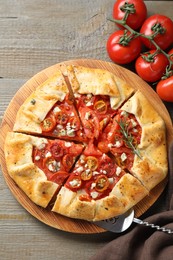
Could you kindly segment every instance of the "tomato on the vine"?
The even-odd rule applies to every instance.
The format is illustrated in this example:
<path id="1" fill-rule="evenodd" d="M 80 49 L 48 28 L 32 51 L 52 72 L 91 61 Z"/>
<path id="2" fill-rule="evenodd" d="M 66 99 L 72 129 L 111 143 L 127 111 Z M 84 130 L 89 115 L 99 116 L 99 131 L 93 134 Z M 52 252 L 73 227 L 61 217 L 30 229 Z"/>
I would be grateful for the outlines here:
<path id="1" fill-rule="evenodd" d="M 125 30 L 119 30 L 115 32 L 108 38 L 107 45 L 107 51 L 110 58 L 113 61 L 120 64 L 125 64 L 129 63 L 138 57 L 140 53 L 142 48 L 142 44 L 140 38 L 138 37 L 133 38 L 133 35 L 131 38 L 131 34 L 129 31 Z"/>
<path id="2" fill-rule="evenodd" d="M 173 42 L 173 21 L 168 17 L 163 15 L 157 14 L 155 14 L 146 19 L 142 26 L 140 30 L 140 33 L 146 35 L 146 36 L 150 36 L 153 35 L 153 38 L 155 42 L 158 46 L 164 50 L 170 46 Z M 150 49 L 156 49 L 156 46 L 148 39 L 144 37 L 141 37 L 142 41 L 146 47 L 147 47 Z"/>
<path id="3" fill-rule="evenodd" d="M 140 56 L 137 59 L 135 65 L 136 71 L 139 76 L 143 79 L 148 82 L 154 82 L 160 79 L 163 75 L 165 73 L 166 67 L 169 63 L 167 58 L 164 54 L 160 53 L 154 54 L 155 52 L 155 50 L 151 50 L 148 52 L 144 53 Z"/>
<path id="4" fill-rule="evenodd" d="M 132 29 L 139 29 L 146 18 L 147 16 L 147 9 L 145 3 L 144 4 L 143 0 L 117 0 L 114 5 L 113 8 L 113 18 L 119 20 L 121 20 L 126 17 L 124 17 L 126 12 L 128 13 L 128 16 L 126 22 Z M 117 24 L 121 29 L 122 27 L 122 26 L 118 24 Z"/>
<path id="5" fill-rule="evenodd" d="M 173 76 L 171 76 L 165 79 L 160 80 L 156 87 L 156 91 L 160 98 L 165 101 L 169 102 L 173 102 Z"/>

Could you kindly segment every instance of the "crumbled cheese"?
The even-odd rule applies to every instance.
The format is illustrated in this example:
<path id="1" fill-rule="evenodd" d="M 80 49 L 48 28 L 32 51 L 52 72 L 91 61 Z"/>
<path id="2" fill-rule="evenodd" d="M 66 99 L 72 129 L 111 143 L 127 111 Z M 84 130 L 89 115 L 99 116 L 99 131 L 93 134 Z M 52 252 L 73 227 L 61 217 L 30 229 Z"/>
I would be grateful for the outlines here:
<path id="1" fill-rule="evenodd" d="M 133 128 L 133 132 L 137 132 L 139 131 L 135 128 Z"/>
<path id="2" fill-rule="evenodd" d="M 95 191 L 94 191 L 90 193 L 91 197 L 94 199 L 96 199 L 98 197 L 99 193 Z"/>
<path id="3" fill-rule="evenodd" d="M 135 120 L 133 119 L 129 120 L 131 121 L 133 127 L 137 126 L 137 124 Z"/>
<path id="4" fill-rule="evenodd" d="M 60 137 L 61 136 L 65 136 L 66 134 L 66 130 L 65 129 L 61 129 L 59 132 Z"/>
<path id="5" fill-rule="evenodd" d="M 73 111 L 71 114 L 71 116 L 74 116 L 75 115 Z"/>
<path id="6" fill-rule="evenodd" d="M 92 183 L 91 185 L 91 189 L 95 188 L 96 187 L 96 183 Z"/>
<path id="7" fill-rule="evenodd" d="M 87 98 L 90 99 L 92 98 L 92 94 L 90 92 L 88 95 L 87 93 Z"/>
<path id="8" fill-rule="evenodd" d="M 104 154 L 103 152 L 102 159 L 106 159 L 106 157 L 107 157 L 105 153 Z"/>
<path id="9" fill-rule="evenodd" d="M 127 155 L 124 153 L 122 153 L 121 156 L 121 160 L 124 161 L 127 159 Z"/>
<path id="10" fill-rule="evenodd" d="M 114 134 L 110 132 L 108 134 L 109 138 L 110 137 Z"/>
<path id="11" fill-rule="evenodd" d="M 125 111 L 122 111 L 121 114 L 123 116 L 125 116 L 129 114 Z"/>
<path id="12" fill-rule="evenodd" d="M 85 171 L 88 175 L 90 173 L 90 169 L 86 169 Z"/>
<path id="13" fill-rule="evenodd" d="M 108 145 L 109 149 L 110 148 L 113 146 L 110 142 Z"/>
<path id="14" fill-rule="evenodd" d="M 80 184 L 79 180 L 75 179 L 74 179 L 68 183 L 73 187 L 77 187 L 81 185 Z"/>
<path id="15" fill-rule="evenodd" d="M 55 127 L 57 127 L 57 129 L 63 129 L 63 126 L 59 124 Z"/>
<path id="16" fill-rule="evenodd" d="M 53 110 L 54 113 L 57 113 L 61 111 L 62 110 L 58 107 L 55 107 Z"/>
<path id="17" fill-rule="evenodd" d="M 78 93 L 74 93 L 74 95 L 76 98 L 80 98 L 82 96 Z"/>
<path id="18" fill-rule="evenodd" d="M 92 106 L 94 104 L 90 101 L 86 103 L 86 106 Z"/>
<path id="19" fill-rule="evenodd" d="M 114 146 L 118 148 L 119 147 L 121 146 L 121 142 L 120 141 L 116 141 L 114 145 Z"/>
<path id="20" fill-rule="evenodd" d="M 65 147 L 71 147 L 71 143 L 69 142 L 65 142 Z"/>
<path id="21" fill-rule="evenodd" d="M 40 150 L 44 149 L 46 145 L 45 143 L 41 143 L 39 144 L 38 144 L 37 148 Z"/>
<path id="22" fill-rule="evenodd" d="M 104 118 L 103 121 L 103 125 L 105 126 L 107 124 L 108 118 Z"/>
<path id="23" fill-rule="evenodd" d="M 75 136 L 75 132 L 74 129 L 67 129 L 67 135 L 71 137 Z"/>
<path id="24" fill-rule="evenodd" d="M 47 152 L 45 155 L 46 159 L 47 158 L 52 156 L 51 152 Z"/>
<path id="25" fill-rule="evenodd" d="M 94 171 L 93 172 L 93 176 L 100 174 L 98 173 L 100 172 Z"/>
<path id="26" fill-rule="evenodd" d="M 102 170 L 103 175 L 104 174 L 107 174 L 107 171 L 106 170 Z"/>
<path id="27" fill-rule="evenodd" d="M 118 166 L 116 170 L 116 175 L 119 176 L 122 170 L 119 166 Z"/>
<path id="28" fill-rule="evenodd" d="M 82 166 L 78 168 L 77 167 L 76 172 L 81 173 L 84 169 Z"/>
<path id="29" fill-rule="evenodd" d="M 112 177 L 107 179 L 110 180 L 108 181 L 112 184 L 114 182 L 114 178 Z"/>
<path id="30" fill-rule="evenodd" d="M 37 155 L 36 157 L 35 155 L 35 159 L 36 161 L 40 160 L 41 157 Z"/>
<path id="31" fill-rule="evenodd" d="M 89 113 L 91 112 L 86 112 L 85 117 L 84 119 L 88 120 L 89 119 L 91 114 Z"/>

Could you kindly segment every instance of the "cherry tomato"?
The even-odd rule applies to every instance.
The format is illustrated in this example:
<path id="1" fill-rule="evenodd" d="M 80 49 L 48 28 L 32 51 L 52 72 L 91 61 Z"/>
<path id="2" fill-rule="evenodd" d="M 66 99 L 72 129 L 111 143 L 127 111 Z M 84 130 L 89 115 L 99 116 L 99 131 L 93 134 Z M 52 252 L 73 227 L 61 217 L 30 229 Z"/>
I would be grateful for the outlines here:
<path id="1" fill-rule="evenodd" d="M 89 108 L 85 107 L 86 108 L 82 107 L 79 110 L 79 111 L 84 128 L 84 131 L 87 137 L 91 139 L 95 137 L 96 139 L 99 135 L 99 120 L 95 112 Z"/>
<path id="2" fill-rule="evenodd" d="M 146 61 L 145 58 L 148 54 L 151 55 L 156 51 L 154 50 L 152 50 L 147 53 L 145 53 L 143 54 L 144 58 L 141 56 L 137 58 L 135 65 L 136 71 L 140 77 L 146 81 L 150 82 L 154 82 L 160 79 L 163 75 L 169 62 L 168 61 L 167 57 L 161 53 L 157 54 L 153 57 L 151 62 Z M 153 56 L 148 56 L 151 57 Z"/>
<path id="3" fill-rule="evenodd" d="M 43 166 L 47 168 L 50 172 L 56 172 L 60 170 L 60 163 L 56 161 L 53 157 L 46 157 L 48 158 L 44 158 L 43 161 Z"/>
<path id="4" fill-rule="evenodd" d="M 82 172 L 81 175 L 81 179 L 85 181 L 87 181 L 91 179 L 92 175 L 92 171 L 88 171 L 86 170 Z"/>
<path id="5" fill-rule="evenodd" d="M 74 161 L 74 159 L 72 155 L 68 154 L 67 154 L 63 156 L 62 163 L 65 168 L 66 171 L 68 171 L 72 168 Z"/>
<path id="6" fill-rule="evenodd" d="M 171 70 L 172 69 L 173 71 L 173 47 L 168 53 L 170 56 L 171 54 L 170 58 L 172 62 Z"/>
<path id="7" fill-rule="evenodd" d="M 127 19 L 126 22 L 131 28 L 135 30 L 140 28 L 142 24 L 146 18 L 147 14 L 147 9 L 145 3 L 144 4 L 143 0 L 117 0 L 114 5 L 113 8 L 113 18 L 118 20 L 122 20 L 124 18 L 126 7 L 129 11 L 129 14 Z M 118 24 L 117 24 L 121 29 L 122 27 L 122 26 Z"/>
<path id="8" fill-rule="evenodd" d="M 81 188 L 82 184 L 82 180 L 81 180 L 80 176 L 75 175 L 71 175 L 66 183 L 65 187 L 66 186 L 70 189 L 76 191 L 76 190 Z"/>
<path id="9" fill-rule="evenodd" d="M 80 128 L 80 120 L 79 122 L 78 118 L 73 117 L 68 120 L 70 121 L 68 121 L 71 128 L 75 130 L 73 131 L 78 131 Z"/>
<path id="10" fill-rule="evenodd" d="M 50 151 L 52 155 L 55 159 L 58 159 L 63 156 L 64 152 L 64 150 L 60 145 L 59 143 L 55 142 L 51 144 L 50 147 Z"/>
<path id="11" fill-rule="evenodd" d="M 96 180 L 95 182 L 96 184 L 95 188 L 97 190 L 95 191 L 102 192 L 107 189 L 109 185 L 109 181 L 107 177 L 104 175 L 99 175 Z"/>
<path id="12" fill-rule="evenodd" d="M 90 196 L 87 194 L 83 194 L 79 196 L 79 200 L 83 201 L 87 201 L 90 202 L 92 200 Z"/>
<path id="13" fill-rule="evenodd" d="M 42 132 L 50 132 L 52 129 L 53 131 L 53 129 L 56 125 L 56 121 L 54 117 L 48 117 L 46 118 L 42 121 L 40 127 L 41 125 Z"/>
<path id="14" fill-rule="evenodd" d="M 119 30 L 115 32 L 108 38 L 107 45 L 107 51 L 110 58 L 110 59 L 116 63 L 122 64 L 126 64 L 132 61 L 138 57 L 141 51 L 141 45 L 142 47 L 141 41 L 139 37 L 132 39 L 129 42 L 129 38 L 127 41 L 128 41 L 127 46 L 124 42 L 124 37 L 126 43 L 126 39 L 129 37 L 130 33 L 129 31 L 126 31 L 126 34 L 125 31 L 126 30 Z"/>
<path id="15" fill-rule="evenodd" d="M 65 112 L 61 111 L 60 111 L 56 113 L 55 116 L 56 120 L 58 124 L 63 125 L 67 123 L 68 121 L 68 116 Z"/>
<path id="16" fill-rule="evenodd" d="M 86 159 L 86 161 L 88 168 L 92 171 L 96 170 L 98 166 L 98 159 L 96 157 L 92 156 L 88 156 Z"/>
<path id="17" fill-rule="evenodd" d="M 165 101 L 169 102 L 173 102 L 173 76 L 170 77 L 166 79 L 161 80 L 157 85 L 156 87 L 156 91 L 160 98 Z"/>
<path id="18" fill-rule="evenodd" d="M 94 109 L 99 113 L 101 113 L 105 114 L 107 110 L 107 104 L 102 100 L 97 101 L 94 105 Z"/>
<path id="19" fill-rule="evenodd" d="M 141 28 L 140 33 L 145 34 L 143 35 L 149 36 L 153 35 L 156 31 L 160 31 L 159 32 L 154 38 L 155 43 L 156 42 L 158 46 L 164 50 L 170 46 L 173 42 L 173 22 L 170 18 L 163 15 L 157 14 L 155 15 L 153 15 L 146 19 Z M 150 49 L 156 49 L 155 45 L 151 43 L 151 41 L 150 40 L 143 37 L 141 37 L 142 41 L 146 47 L 147 47 Z"/>
<path id="20" fill-rule="evenodd" d="M 51 181 L 61 185 L 64 181 L 69 175 L 67 172 L 63 171 L 58 171 L 58 172 L 53 174 L 49 177 L 49 181 Z"/>
<path id="21" fill-rule="evenodd" d="M 104 153 L 108 153 L 109 151 L 108 142 L 104 141 L 100 141 L 98 144 L 98 146 L 99 150 L 103 152 Z"/>

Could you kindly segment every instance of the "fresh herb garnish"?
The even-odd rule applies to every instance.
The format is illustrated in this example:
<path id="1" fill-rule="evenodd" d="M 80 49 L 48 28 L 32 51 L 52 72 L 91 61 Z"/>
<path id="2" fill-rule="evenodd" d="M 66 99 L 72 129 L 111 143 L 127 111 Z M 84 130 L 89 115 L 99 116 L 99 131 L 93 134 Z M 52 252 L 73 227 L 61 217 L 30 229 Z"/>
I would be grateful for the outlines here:
<path id="1" fill-rule="evenodd" d="M 128 130 L 128 126 L 126 122 L 122 120 L 119 121 L 121 122 L 116 121 L 120 127 L 120 131 L 124 138 L 123 139 L 126 145 L 131 149 L 134 154 L 136 154 L 141 160 L 141 156 L 139 151 L 136 146 L 138 145 L 134 145 L 134 137 L 130 134 Z"/>

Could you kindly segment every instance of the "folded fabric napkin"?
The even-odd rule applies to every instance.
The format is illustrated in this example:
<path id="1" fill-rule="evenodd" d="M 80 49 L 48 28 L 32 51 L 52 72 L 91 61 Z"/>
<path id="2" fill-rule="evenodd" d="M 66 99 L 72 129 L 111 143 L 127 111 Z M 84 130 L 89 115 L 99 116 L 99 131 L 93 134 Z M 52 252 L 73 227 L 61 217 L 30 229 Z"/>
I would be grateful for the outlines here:
<path id="1" fill-rule="evenodd" d="M 112 241 L 110 242 L 100 250 L 94 256 L 89 259 L 91 260 L 157 260 L 173 260 L 173 234 L 168 234 L 142 225 L 138 225 L 134 224 L 126 233 L 122 233 Z M 147 213 L 148 217 L 144 220 L 163 227 L 169 228 L 173 230 L 173 143 L 171 143 L 169 150 L 169 181 L 162 196 L 158 200 L 150 209 Z M 162 205 L 161 210 L 158 206 Z"/>

